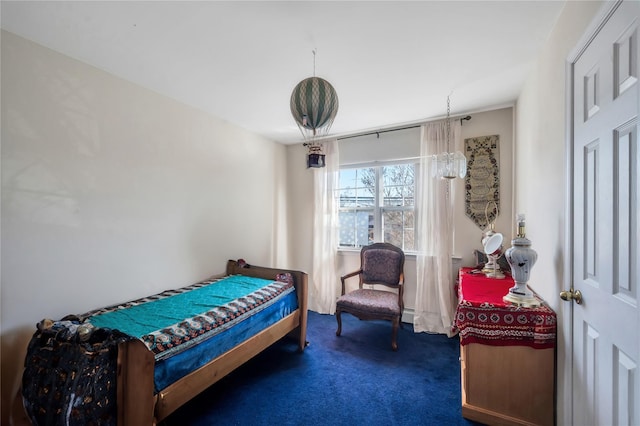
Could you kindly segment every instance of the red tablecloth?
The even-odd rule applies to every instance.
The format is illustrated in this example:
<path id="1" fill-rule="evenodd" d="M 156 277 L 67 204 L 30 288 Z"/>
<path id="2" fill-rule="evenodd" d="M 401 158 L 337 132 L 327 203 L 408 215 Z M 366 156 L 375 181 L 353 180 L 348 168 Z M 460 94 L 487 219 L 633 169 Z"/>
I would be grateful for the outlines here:
<path id="1" fill-rule="evenodd" d="M 503 301 L 503 297 L 514 284 L 513 279 L 508 275 L 503 279 L 493 279 L 487 278 L 482 274 L 471 274 L 472 268 L 461 268 L 458 288 L 459 300 L 454 327 L 459 331 L 461 344 L 477 343 L 500 346 L 519 345 L 542 349 L 555 347 L 556 337 L 556 316 L 553 310 L 544 304 L 535 308 L 514 306 Z"/>

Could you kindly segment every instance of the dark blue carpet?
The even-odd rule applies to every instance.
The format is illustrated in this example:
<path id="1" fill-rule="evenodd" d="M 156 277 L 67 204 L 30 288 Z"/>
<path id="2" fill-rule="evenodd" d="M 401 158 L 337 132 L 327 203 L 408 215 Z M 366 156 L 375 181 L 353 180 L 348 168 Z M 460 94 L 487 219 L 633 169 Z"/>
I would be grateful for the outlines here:
<path id="1" fill-rule="evenodd" d="M 414 334 L 410 324 L 405 324 L 398 337 L 399 352 L 392 352 L 390 344 L 391 324 L 383 321 L 361 321 L 348 314 L 343 314 L 343 331 L 340 337 L 335 336 L 336 321 L 334 316 L 309 312 L 307 339 L 310 344 L 303 353 L 298 353 L 296 343 L 286 338 L 277 343 L 176 411 L 164 423 L 168 425 L 335 425 L 478 425 L 461 417 L 459 340 L 442 335 Z"/>

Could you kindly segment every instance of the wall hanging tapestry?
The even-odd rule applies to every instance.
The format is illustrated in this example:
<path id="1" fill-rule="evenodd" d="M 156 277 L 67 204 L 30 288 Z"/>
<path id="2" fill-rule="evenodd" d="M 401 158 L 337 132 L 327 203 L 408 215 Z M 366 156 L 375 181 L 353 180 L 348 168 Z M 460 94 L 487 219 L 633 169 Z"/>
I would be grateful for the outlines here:
<path id="1" fill-rule="evenodd" d="M 499 152 L 499 135 L 492 135 L 465 139 L 465 153 L 468 163 L 468 170 L 465 185 L 465 206 L 466 214 L 479 228 L 484 229 L 493 222 L 499 213 L 500 205 Z M 496 202 L 496 207 L 486 209 L 488 202 Z"/>

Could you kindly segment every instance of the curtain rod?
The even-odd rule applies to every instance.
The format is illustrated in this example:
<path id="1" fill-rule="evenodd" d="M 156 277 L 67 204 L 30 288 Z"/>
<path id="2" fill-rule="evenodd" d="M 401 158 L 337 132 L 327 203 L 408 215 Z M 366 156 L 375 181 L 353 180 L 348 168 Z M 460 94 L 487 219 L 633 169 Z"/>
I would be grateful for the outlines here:
<path id="1" fill-rule="evenodd" d="M 413 125 L 409 126 L 397 128 L 382 130 L 346 136 L 337 138 L 337 140 L 341 140 L 346 139 L 357 137 L 372 135 L 377 135 L 378 139 L 381 133 L 385 133 L 409 129 L 416 128 L 420 127 L 422 125 Z M 471 120 L 472 117 L 469 115 L 459 118 L 461 125 L 464 120 L 465 121 Z"/>

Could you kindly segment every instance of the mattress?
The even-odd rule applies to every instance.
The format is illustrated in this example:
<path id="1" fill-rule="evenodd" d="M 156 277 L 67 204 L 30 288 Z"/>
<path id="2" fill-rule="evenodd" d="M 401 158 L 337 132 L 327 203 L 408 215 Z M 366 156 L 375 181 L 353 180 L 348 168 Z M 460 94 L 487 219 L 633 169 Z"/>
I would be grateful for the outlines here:
<path id="1" fill-rule="evenodd" d="M 297 298 L 291 275 L 284 274 L 276 281 L 238 275 L 204 281 L 184 288 L 166 291 L 156 295 L 87 313 L 83 317 L 95 327 L 113 329 L 142 340 L 153 354 L 156 360 L 154 374 L 156 392 L 164 388 L 290 314 L 298 308 Z"/>

